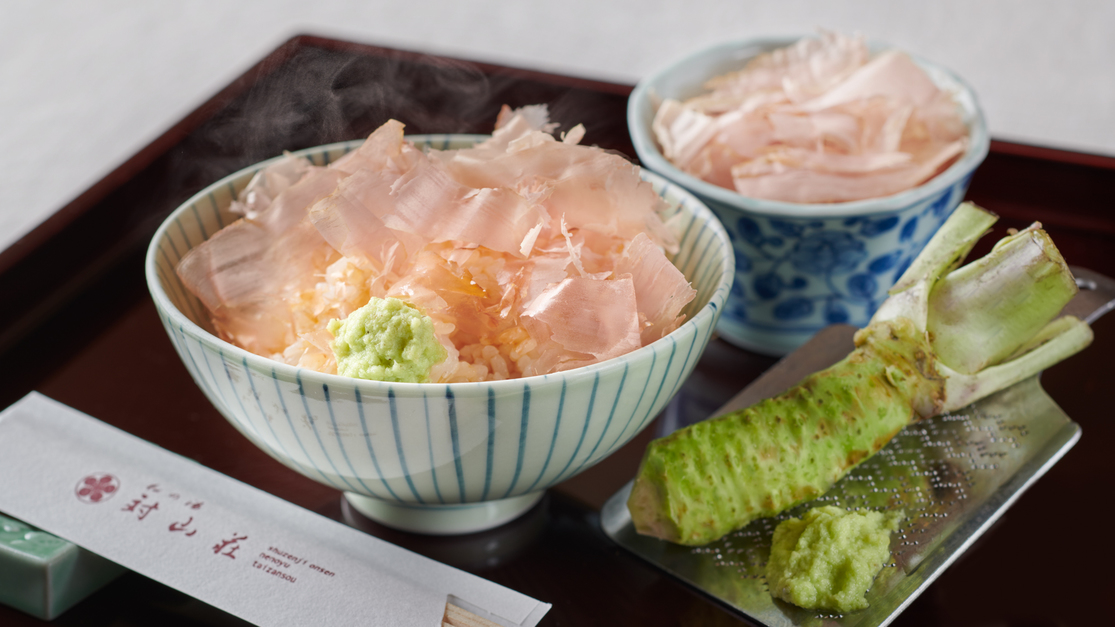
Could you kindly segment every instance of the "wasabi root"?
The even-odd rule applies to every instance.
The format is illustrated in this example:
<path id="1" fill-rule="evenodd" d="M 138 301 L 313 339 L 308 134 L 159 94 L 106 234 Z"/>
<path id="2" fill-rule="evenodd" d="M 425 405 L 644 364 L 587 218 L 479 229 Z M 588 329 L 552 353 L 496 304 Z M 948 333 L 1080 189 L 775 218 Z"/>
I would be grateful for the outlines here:
<path id="1" fill-rule="evenodd" d="M 1076 292 L 1076 284 L 1062 257 L 1038 223 L 1001 240 L 987 256 L 962 268 L 958 266 L 998 217 L 967 202 L 955 211 L 897 282 L 868 325 L 855 333 L 855 350 L 838 364 L 810 376 L 784 394 L 739 411 L 692 425 L 648 445 L 627 504 L 637 532 L 684 545 L 704 545 L 761 517 L 774 516 L 799 503 L 821 496 L 849 471 L 882 448 L 908 424 L 960 408 L 1033 375 L 1084 348 L 1092 341 L 1091 329 L 1073 316 L 1054 319 Z"/>

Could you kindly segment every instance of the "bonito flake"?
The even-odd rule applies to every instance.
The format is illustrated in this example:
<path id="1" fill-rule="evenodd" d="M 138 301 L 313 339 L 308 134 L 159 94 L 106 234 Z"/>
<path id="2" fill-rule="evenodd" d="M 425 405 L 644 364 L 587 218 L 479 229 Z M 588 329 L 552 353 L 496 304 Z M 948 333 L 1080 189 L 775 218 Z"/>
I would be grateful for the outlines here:
<path id="1" fill-rule="evenodd" d="M 668 98 L 660 106 L 651 126 L 666 158 L 686 173 L 749 197 L 801 203 L 843 202 L 890 195 L 919 185 L 945 169 L 968 149 L 968 131 L 952 94 L 940 89 L 908 55 L 891 49 L 872 58 L 862 38 L 824 32 L 818 37 L 802 39 L 795 44 L 759 55 L 740 70 L 713 78 L 706 83 L 707 92 L 683 102 Z"/>
<path id="2" fill-rule="evenodd" d="M 374 297 L 403 299 L 430 316 L 449 357 L 431 371 L 430 382 L 493 380 L 545 374 L 613 358 L 663 337 L 685 320 L 681 311 L 696 292 L 665 256 L 679 248 L 675 236 L 659 216 L 663 201 L 639 175 L 638 168 L 618 155 L 579 144 L 585 130 L 579 125 L 557 140 L 544 105 L 512 110 L 504 107 L 491 138 L 468 149 L 422 151 L 404 139 L 404 125 L 393 120 L 380 127 L 358 148 L 324 168 L 290 155 L 257 173 L 230 208 L 243 216 L 188 253 L 176 268 L 185 285 L 206 305 L 219 336 L 256 354 L 326 373 L 337 373 L 327 322 L 345 317 Z"/>

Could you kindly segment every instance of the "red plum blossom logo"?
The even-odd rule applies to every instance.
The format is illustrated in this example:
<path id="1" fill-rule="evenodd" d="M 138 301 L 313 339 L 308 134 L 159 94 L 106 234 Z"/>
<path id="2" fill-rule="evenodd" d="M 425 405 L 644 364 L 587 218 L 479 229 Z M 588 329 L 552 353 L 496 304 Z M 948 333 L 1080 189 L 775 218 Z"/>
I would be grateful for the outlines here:
<path id="1" fill-rule="evenodd" d="M 110 473 L 93 473 L 81 479 L 75 488 L 75 494 L 80 501 L 91 504 L 100 503 L 108 500 L 119 491 L 120 481 Z"/>

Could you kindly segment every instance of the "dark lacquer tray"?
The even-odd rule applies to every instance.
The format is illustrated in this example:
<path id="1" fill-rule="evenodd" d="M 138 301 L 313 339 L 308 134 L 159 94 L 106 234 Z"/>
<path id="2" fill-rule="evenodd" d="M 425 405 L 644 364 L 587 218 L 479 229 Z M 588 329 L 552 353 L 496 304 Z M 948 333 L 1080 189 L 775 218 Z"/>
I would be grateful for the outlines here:
<path id="1" fill-rule="evenodd" d="M 346 510 L 339 493 L 284 468 L 238 434 L 203 397 L 178 360 L 159 323 L 143 282 L 143 252 L 156 227 L 175 206 L 209 183 L 237 169 L 288 150 L 363 137 L 392 116 L 406 123 L 408 133 L 488 133 L 499 107 L 548 102 L 555 122 L 586 125 L 588 142 L 633 155 L 623 115 L 631 87 L 305 36 L 289 41 L 0 256 L 0 408 L 36 390 L 102 420 L 292 502 L 553 604 L 541 625 L 743 625 L 747 619 L 614 544 L 600 528 L 599 508 L 632 477 L 653 426 L 602 463 L 551 491 L 538 508 L 502 528 L 470 536 L 434 538 L 389 531 Z M 1115 437 L 1107 400 L 1115 338 L 1115 315 L 1096 322 L 1096 345 L 1042 375 L 1042 387 L 1084 431 L 1078 444 L 891 624 L 1008 625 L 1102 624 L 1110 618 L 1099 600 L 1115 588 L 1114 551 L 1094 517 L 1114 475 L 1107 446 Z M 1050 230 L 1070 263 L 1115 277 L 1115 159 L 996 141 L 972 183 L 969 198 L 1003 215 L 999 231 L 1039 220 Z M 54 621 L 57 625 L 237 625 L 241 621 L 135 574 L 127 574 Z M 692 419 L 707 416 L 776 362 L 714 340 L 669 412 Z M 0 625 L 39 625 L 43 622 L 0 605 Z"/>

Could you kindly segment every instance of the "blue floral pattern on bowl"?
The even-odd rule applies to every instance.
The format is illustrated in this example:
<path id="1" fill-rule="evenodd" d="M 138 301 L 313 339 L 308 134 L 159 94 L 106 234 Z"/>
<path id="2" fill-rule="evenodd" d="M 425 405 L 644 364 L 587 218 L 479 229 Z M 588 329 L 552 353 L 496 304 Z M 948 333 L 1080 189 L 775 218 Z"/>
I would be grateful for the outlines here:
<path id="1" fill-rule="evenodd" d="M 766 345 L 753 348 L 766 352 L 785 352 L 802 343 L 826 325 L 841 323 L 864 326 L 884 299 L 887 292 L 963 198 L 971 176 L 967 176 L 932 197 L 903 210 L 881 214 L 846 217 L 814 217 L 798 219 L 747 213 L 706 198 L 706 202 L 726 227 L 732 239 L 736 262 L 736 275 L 731 294 L 719 323 L 721 332 L 747 347 L 749 337 L 762 336 Z"/>

